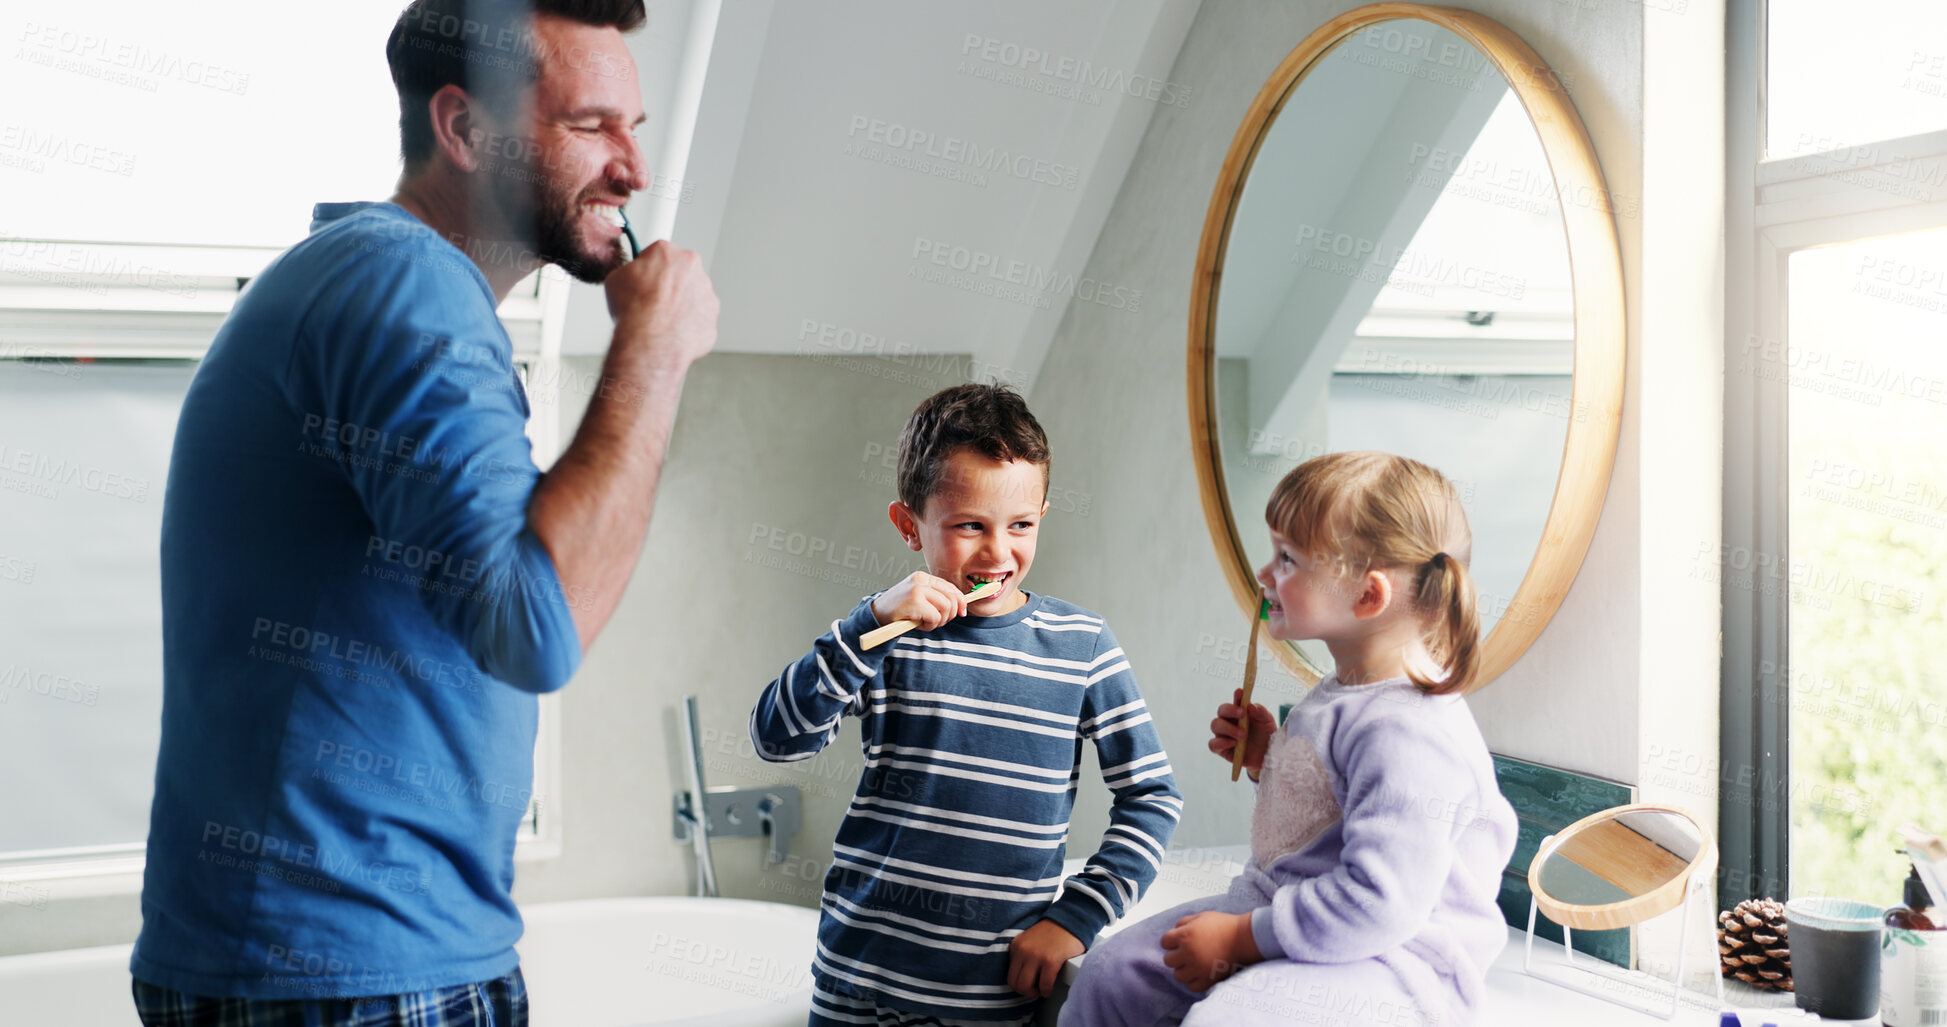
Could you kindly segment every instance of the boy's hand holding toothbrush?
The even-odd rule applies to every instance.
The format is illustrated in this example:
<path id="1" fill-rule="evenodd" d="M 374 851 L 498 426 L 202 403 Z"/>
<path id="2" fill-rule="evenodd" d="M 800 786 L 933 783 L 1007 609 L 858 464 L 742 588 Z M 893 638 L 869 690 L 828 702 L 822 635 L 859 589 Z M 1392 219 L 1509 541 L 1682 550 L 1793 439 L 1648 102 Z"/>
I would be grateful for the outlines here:
<path id="1" fill-rule="evenodd" d="M 1243 733 L 1240 724 L 1243 718 L 1243 689 L 1235 689 L 1233 702 L 1221 704 L 1216 711 L 1216 718 L 1210 725 L 1213 737 L 1208 744 L 1208 749 L 1228 762 L 1233 761 L 1238 740 Z M 1243 765 L 1253 781 L 1258 779 L 1269 743 L 1276 726 L 1275 718 L 1263 704 L 1251 704 L 1249 708 L 1250 732 L 1245 744 Z"/>
<path id="2" fill-rule="evenodd" d="M 894 621 L 907 620 L 916 622 L 920 630 L 932 630 L 968 612 L 968 602 L 954 583 L 919 570 L 879 595 L 871 604 L 873 613 L 881 625 L 891 625 Z"/>

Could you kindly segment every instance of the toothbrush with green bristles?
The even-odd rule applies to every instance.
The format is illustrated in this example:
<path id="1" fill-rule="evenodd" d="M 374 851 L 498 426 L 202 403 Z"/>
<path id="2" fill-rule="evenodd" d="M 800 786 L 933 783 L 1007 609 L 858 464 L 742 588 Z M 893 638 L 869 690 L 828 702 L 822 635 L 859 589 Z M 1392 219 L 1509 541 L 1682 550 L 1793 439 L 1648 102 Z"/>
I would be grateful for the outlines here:
<path id="1" fill-rule="evenodd" d="M 919 622 L 908 619 L 894 621 L 864 634 L 861 638 L 861 648 L 869 650 L 919 627 Z M 986 581 L 964 594 L 963 598 L 970 603 L 989 598 L 996 594 L 1005 586 L 1002 581 Z"/>

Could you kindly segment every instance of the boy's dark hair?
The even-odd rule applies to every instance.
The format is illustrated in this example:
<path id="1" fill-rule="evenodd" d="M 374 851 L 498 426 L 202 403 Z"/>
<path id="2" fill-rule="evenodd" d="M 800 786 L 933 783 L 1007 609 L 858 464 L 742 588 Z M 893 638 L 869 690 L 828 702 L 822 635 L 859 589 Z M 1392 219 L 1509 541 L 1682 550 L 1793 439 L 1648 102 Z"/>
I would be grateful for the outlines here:
<path id="1" fill-rule="evenodd" d="M 479 100 L 506 111 L 517 96 L 539 79 L 541 63 L 553 55 L 543 52 L 533 33 L 532 16 L 546 14 L 597 27 L 613 27 L 625 33 L 641 27 L 648 20 L 643 0 L 414 0 L 397 19 L 386 44 L 386 56 L 400 101 L 401 152 L 407 171 L 415 170 L 433 155 L 436 141 L 427 105 L 433 95 L 447 85 L 457 85 Z"/>
<path id="2" fill-rule="evenodd" d="M 1045 433 L 1018 392 L 1003 384 L 967 384 L 946 388 L 923 401 L 908 420 L 899 442 L 897 483 L 900 500 L 916 514 L 921 513 L 927 500 L 943 488 L 947 461 L 955 450 L 968 447 L 995 461 L 1022 460 L 1042 467 L 1044 499 L 1047 490 L 1050 452 Z"/>

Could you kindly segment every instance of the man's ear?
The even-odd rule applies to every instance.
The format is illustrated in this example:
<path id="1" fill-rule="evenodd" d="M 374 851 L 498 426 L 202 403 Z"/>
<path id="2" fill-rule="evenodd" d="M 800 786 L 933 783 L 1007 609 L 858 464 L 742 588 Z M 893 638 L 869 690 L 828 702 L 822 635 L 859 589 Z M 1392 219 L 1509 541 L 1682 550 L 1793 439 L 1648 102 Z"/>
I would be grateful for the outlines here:
<path id="1" fill-rule="evenodd" d="M 446 84 L 429 99 L 429 112 L 436 148 L 458 170 L 469 174 L 479 169 L 476 115 L 472 98 L 457 84 Z"/>
<path id="2" fill-rule="evenodd" d="M 909 507 L 901 501 L 895 500 L 889 504 L 888 515 L 895 527 L 911 549 L 916 551 L 922 549 L 916 517 Z"/>
<path id="3" fill-rule="evenodd" d="M 1355 618 L 1366 619 L 1377 616 L 1388 610 L 1395 596 L 1392 580 L 1380 570 L 1368 570 L 1358 583 L 1359 593 L 1354 602 L 1353 611 Z"/>

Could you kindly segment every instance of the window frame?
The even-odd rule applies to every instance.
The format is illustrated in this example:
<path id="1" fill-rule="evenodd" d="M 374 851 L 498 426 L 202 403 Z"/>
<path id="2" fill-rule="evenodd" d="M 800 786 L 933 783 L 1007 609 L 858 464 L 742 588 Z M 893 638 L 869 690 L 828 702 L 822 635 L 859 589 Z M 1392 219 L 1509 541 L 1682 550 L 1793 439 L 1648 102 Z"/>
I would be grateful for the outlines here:
<path id="1" fill-rule="evenodd" d="M 1789 260 L 1796 251 L 1881 235 L 1947 226 L 1947 196 L 1914 200 L 1865 182 L 1890 165 L 1947 169 L 1947 129 L 1886 140 L 1862 142 L 1839 150 L 1765 158 L 1767 0 L 1734 0 L 1728 5 L 1726 85 L 1725 426 L 1723 553 L 1768 554 L 1788 566 L 1789 492 L 1788 465 L 1789 381 L 1736 371 L 1753 340 L 1786 340 Z M 1723 573 L 1719 782 L 1720 906 L 1728 907 L 1744 899 L 1788 896 L 1790 892 L 1789 595 L 1737 586 Z"/>
<path id="2" fill-rule="evenodd" d="M 7 337 L 0 359 L 201 359 L 244 285 L 283 250 L 277 248 L 127 244 L 7 238 L 8 246 L 39 248 L 51 257 L 47 273 L 0 275 L 0 325 Z M 560 420 L 561 350 L 571 284 L 566 274 L 550 264 L 518 284 L 497 310 L 513 342 L 513 361 L 527 391 L 531 414 L 526 428 L 536 463 L 546 470 L 564 449 Z M 59 900 L 140 893 L 147 845 L 146 841 L 0 853 L 0 902 L 33 906 Z M 553 859 L 562 855 L 560 697 L 558 692 L 540 696 L 531 805 L 514 849 L 517 864 Z M 126 284 L 131 268 L 145 269 L 150 284 Z"/>

